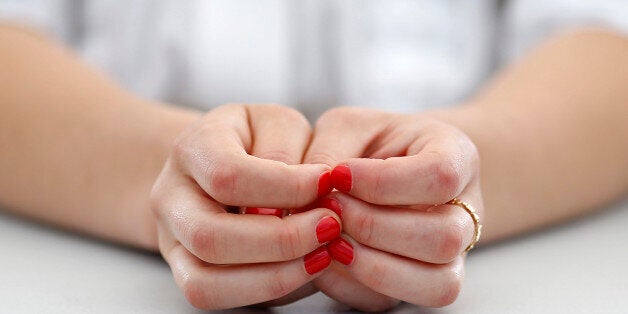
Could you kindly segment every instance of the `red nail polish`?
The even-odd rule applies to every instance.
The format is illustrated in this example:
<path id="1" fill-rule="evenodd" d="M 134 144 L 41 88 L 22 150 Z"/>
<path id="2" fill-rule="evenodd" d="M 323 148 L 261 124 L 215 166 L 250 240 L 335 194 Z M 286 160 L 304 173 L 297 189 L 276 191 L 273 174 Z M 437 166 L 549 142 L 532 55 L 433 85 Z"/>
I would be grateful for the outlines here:
<path id="1" fill-rule="evenodd" d="M 332 191 L 333 187 L 331 185 L 331 172 L 329 171 L 325 171 L 320 177 L 318 183 L 318 192 L 317 194 L 319 198 L 328 194 Z"/>
<path id="2" fill-rule="evenodd" d="M 351 191 L 352 185 L 352 177 L 350 169 L 347 164 L 342 164 L 344 165 L 339 165 L 335 167 L 332 171 L 331 176 L 331 185 L 340 191 L 347 192 Z"/>
<path id="3" fill-rule="evenodd" d="M 319 222 L 316 228 L 316 232 L 317 238 L 319 243 L 323 243 L 328 242 L 336 238 L 340 235 L 340 224 L 332 217 L 325 217 Z"/>
<path id="4" fill-rule="evenodd" d="M 293 214 L 297 214 L 301 213 L 317 208 L 315 203 L 312 203 L 305 206 L 297 208 L 289 209 L 288 211 L 291 215 Z"/>
<path id="5" fill-rule="evenodd" d="M 327 245 L 330 253 L 333 258 L 344 265 L 348 265 L 352 263 L 353 259 L 353 248 L 351 244 L 347 241 L 342 238 L 338 238 Z"/>
<path id="6" fill-rule="evenodd" d="M 327 197 L 319 200 L 316 205 L 316 207 L 329 209 L 333 211 L 341 218 L 342 210 L 342 208 L 340 204 L 336 199 Z"/>
<path id="7" fill-rule="evenodd" d="M 244 214 L 252 214 L 269 215 L 273 215 L 278 217 L 281 218 L 283 217 L 283 210 L 281 209 L 266 208 L 256 207 L 248 207 L 244 209 Z"/>
<path id="8" fill-rule="evenodd" d="M 304 256 L 304 263 L 307 273 L 311 275 L 317 273 L 326 268 L 330 265 L 331 261 L 331 257 L 325 246 L 322 246 L 310 253 Z"/>

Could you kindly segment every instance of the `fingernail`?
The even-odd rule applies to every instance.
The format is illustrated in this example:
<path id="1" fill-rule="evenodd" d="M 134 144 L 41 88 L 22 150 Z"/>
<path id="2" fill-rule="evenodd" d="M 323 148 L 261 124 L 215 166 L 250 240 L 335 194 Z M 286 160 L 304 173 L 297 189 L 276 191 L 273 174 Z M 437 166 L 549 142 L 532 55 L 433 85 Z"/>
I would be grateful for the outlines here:
<path id="1" fill-rule="evenodd" d="M 329 243 L 327 246 L 332 257 L 339 262 L 345 265 L 348 265 L 352 263 L 354 254 L 353 253 L 353 249 L 352 245 L 341 237 Z"/>
<path id="2" fill-rule="evenodd" d="M 332 171 L 331 176 L 331 185 L 340 191 L 347 192 L 351 191 L 352 185 L 352 177 L 350 169 L 346 164 L 336 166 Z"/>
<path id="3" fill-rule="evenodd" d="M 319 198 L 328 194 L 332 191 L 333 187 L 331 185 L 331 172 L 329 171 L 325 171 L 320 177 L 318 183 L 318 192 L 317 194 Z"/>
<path id="4" fill-rule="evenodd" d="M 318 205 L 320 199 L 318 199 L 313 202 L 302 207 L 290 209 L 289 212 L 292 214 L 296 214 L 308 211 L 316 208 L 320 208 L 321 206 Z"/>
<path id="5" fill-rule="evenodd" d="M 332 217 L 324 217 L 318 224 L 316 228 L 317 238 L 319 243 L 325 243 L 330 241 L 336 238 L 340 235 L 340 224 Z"/>
<path id="6" fill-rule="evenodd" d="M 316 203 L 317 207 L 321 208 L 325 208 L 329 209 L 333 211 L 341 218 L 342 212 L 342 208 L 338 200 L 337 200 L 333 198 L 326 197 L 326 198 L 321 199 Z"/>
<path id="7" fill-rule="evenodd" d="M 244 209 L 244 214 L 252 214 L 269 215 L 273 215 L 278 217 L 281 218 L 283 217 L 283 210 L 281 209 L 266 208 L 258 207 L 248 207 Z"/>
<path id="8" fill-rule="evenodd" d="M 304 256 L 304 263 L 307 273 L 311 275 L 317 273 L 326 268 L 330 265 L 331 261 L 331 257 L 325 246 L 322 246 L 310 253 Z"/>

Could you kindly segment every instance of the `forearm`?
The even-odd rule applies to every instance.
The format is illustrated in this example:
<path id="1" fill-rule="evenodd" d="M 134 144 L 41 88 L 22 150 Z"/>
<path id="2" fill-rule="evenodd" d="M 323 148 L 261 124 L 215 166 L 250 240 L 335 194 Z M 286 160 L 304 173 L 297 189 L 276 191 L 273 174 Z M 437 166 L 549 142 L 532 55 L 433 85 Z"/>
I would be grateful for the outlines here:
<path id="1" fill-rule="evenodd" d="M 481 171 L 482 185 L 486 208 L 484 240 L 490 241 L 560 221 L 592 210 L 623 196 L 628 190 L 628 122 L 628 40 L 617 35 L 598 31 L 581 31 L 556 38 L 550 41 L 501 74 L 467 106 L 433 113 L 438 117 L 459 127 L 471 137 L 478 147 L 482 162 Z"/>
<path id="2" fill-rule="evenodd" d="M 168 154 L 172 140 L 189 121 L 196 118 L 195 114 L 166 106 L 156 106 L 149 102 L 130 95 L 102 75 L 82 64 L 75 56 L 40 36 L 10 27 L 0 27 L 0 85 L 2 89 L 0 96 L 0 152 L 0 204 L 6 209 L 34 218 L 94 235 L 145 247 L 156 247 L 155 232 L 148 205 L 148 193 Z"/>

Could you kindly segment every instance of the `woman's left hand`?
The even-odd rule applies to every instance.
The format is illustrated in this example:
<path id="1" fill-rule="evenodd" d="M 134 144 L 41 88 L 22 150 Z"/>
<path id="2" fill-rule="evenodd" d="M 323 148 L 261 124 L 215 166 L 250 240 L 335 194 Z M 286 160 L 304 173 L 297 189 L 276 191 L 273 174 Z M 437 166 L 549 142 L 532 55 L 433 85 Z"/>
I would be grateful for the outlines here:
<path id="1" fill-rule="evenodd" d="M 340 192 L 333 192 L 325 202 L 327 207 L 340 206 L 343 225 L 343 239 L 334 241 L 327 246 L 336 260 L 331 269 L 314 281 L 315 285 L 329 296 L 341 302 L 362 310 L 382 310 L 396 305 L 400 300 L 423 306 L 438 307 L 452 303 L 460 292 L 464 271 L 464 251 L 473 242 L 475 225 L 469 213 L 459 206 L 445 203 L 456 198 L 473 205 L 481 218 L 483 213 L 483 203 L 479 180 L 479 157 L 476 147 L 466 135 L 454 127 L 422 115 L 401 115 L 360 108 L 345 107 L 329 110 L 317 122 L 312 142 L 304 158 L 304 163 L 324 163 L 335 167 L 331 181 Z"/>

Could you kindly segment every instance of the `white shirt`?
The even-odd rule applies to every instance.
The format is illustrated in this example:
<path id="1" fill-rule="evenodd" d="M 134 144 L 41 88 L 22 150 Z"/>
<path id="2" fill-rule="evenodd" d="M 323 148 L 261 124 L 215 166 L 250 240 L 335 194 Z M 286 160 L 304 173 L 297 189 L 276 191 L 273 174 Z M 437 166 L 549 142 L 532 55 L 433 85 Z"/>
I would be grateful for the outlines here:
<path id="1" fill-rule="evenodd" d="M 313 118 L 329 107 L 340 105 L 361 105 L 403 112 L 409 112 L 461 102 L 483 84 L 495 69 L 511 61 L 555 32 L 564 28 L 588 25 L 609 27 L 622 31 L 628 31 L 628 5 L 626 1 L 553 1 L 531 0 L 509 1 L 469 0 L 380 1 L 286 0 L 191 0 L 187 1 L 165 0 L 158 1 L 144 0 L 119 1 L 109 0 L 0 0 L 0 17 L 42 28 L 74 48 L 85 60 L 107 72 L 125 87 L 143 96 L 206 109 L 228 102 L 264 103 L 273 102 L 294 106 Z"/>

